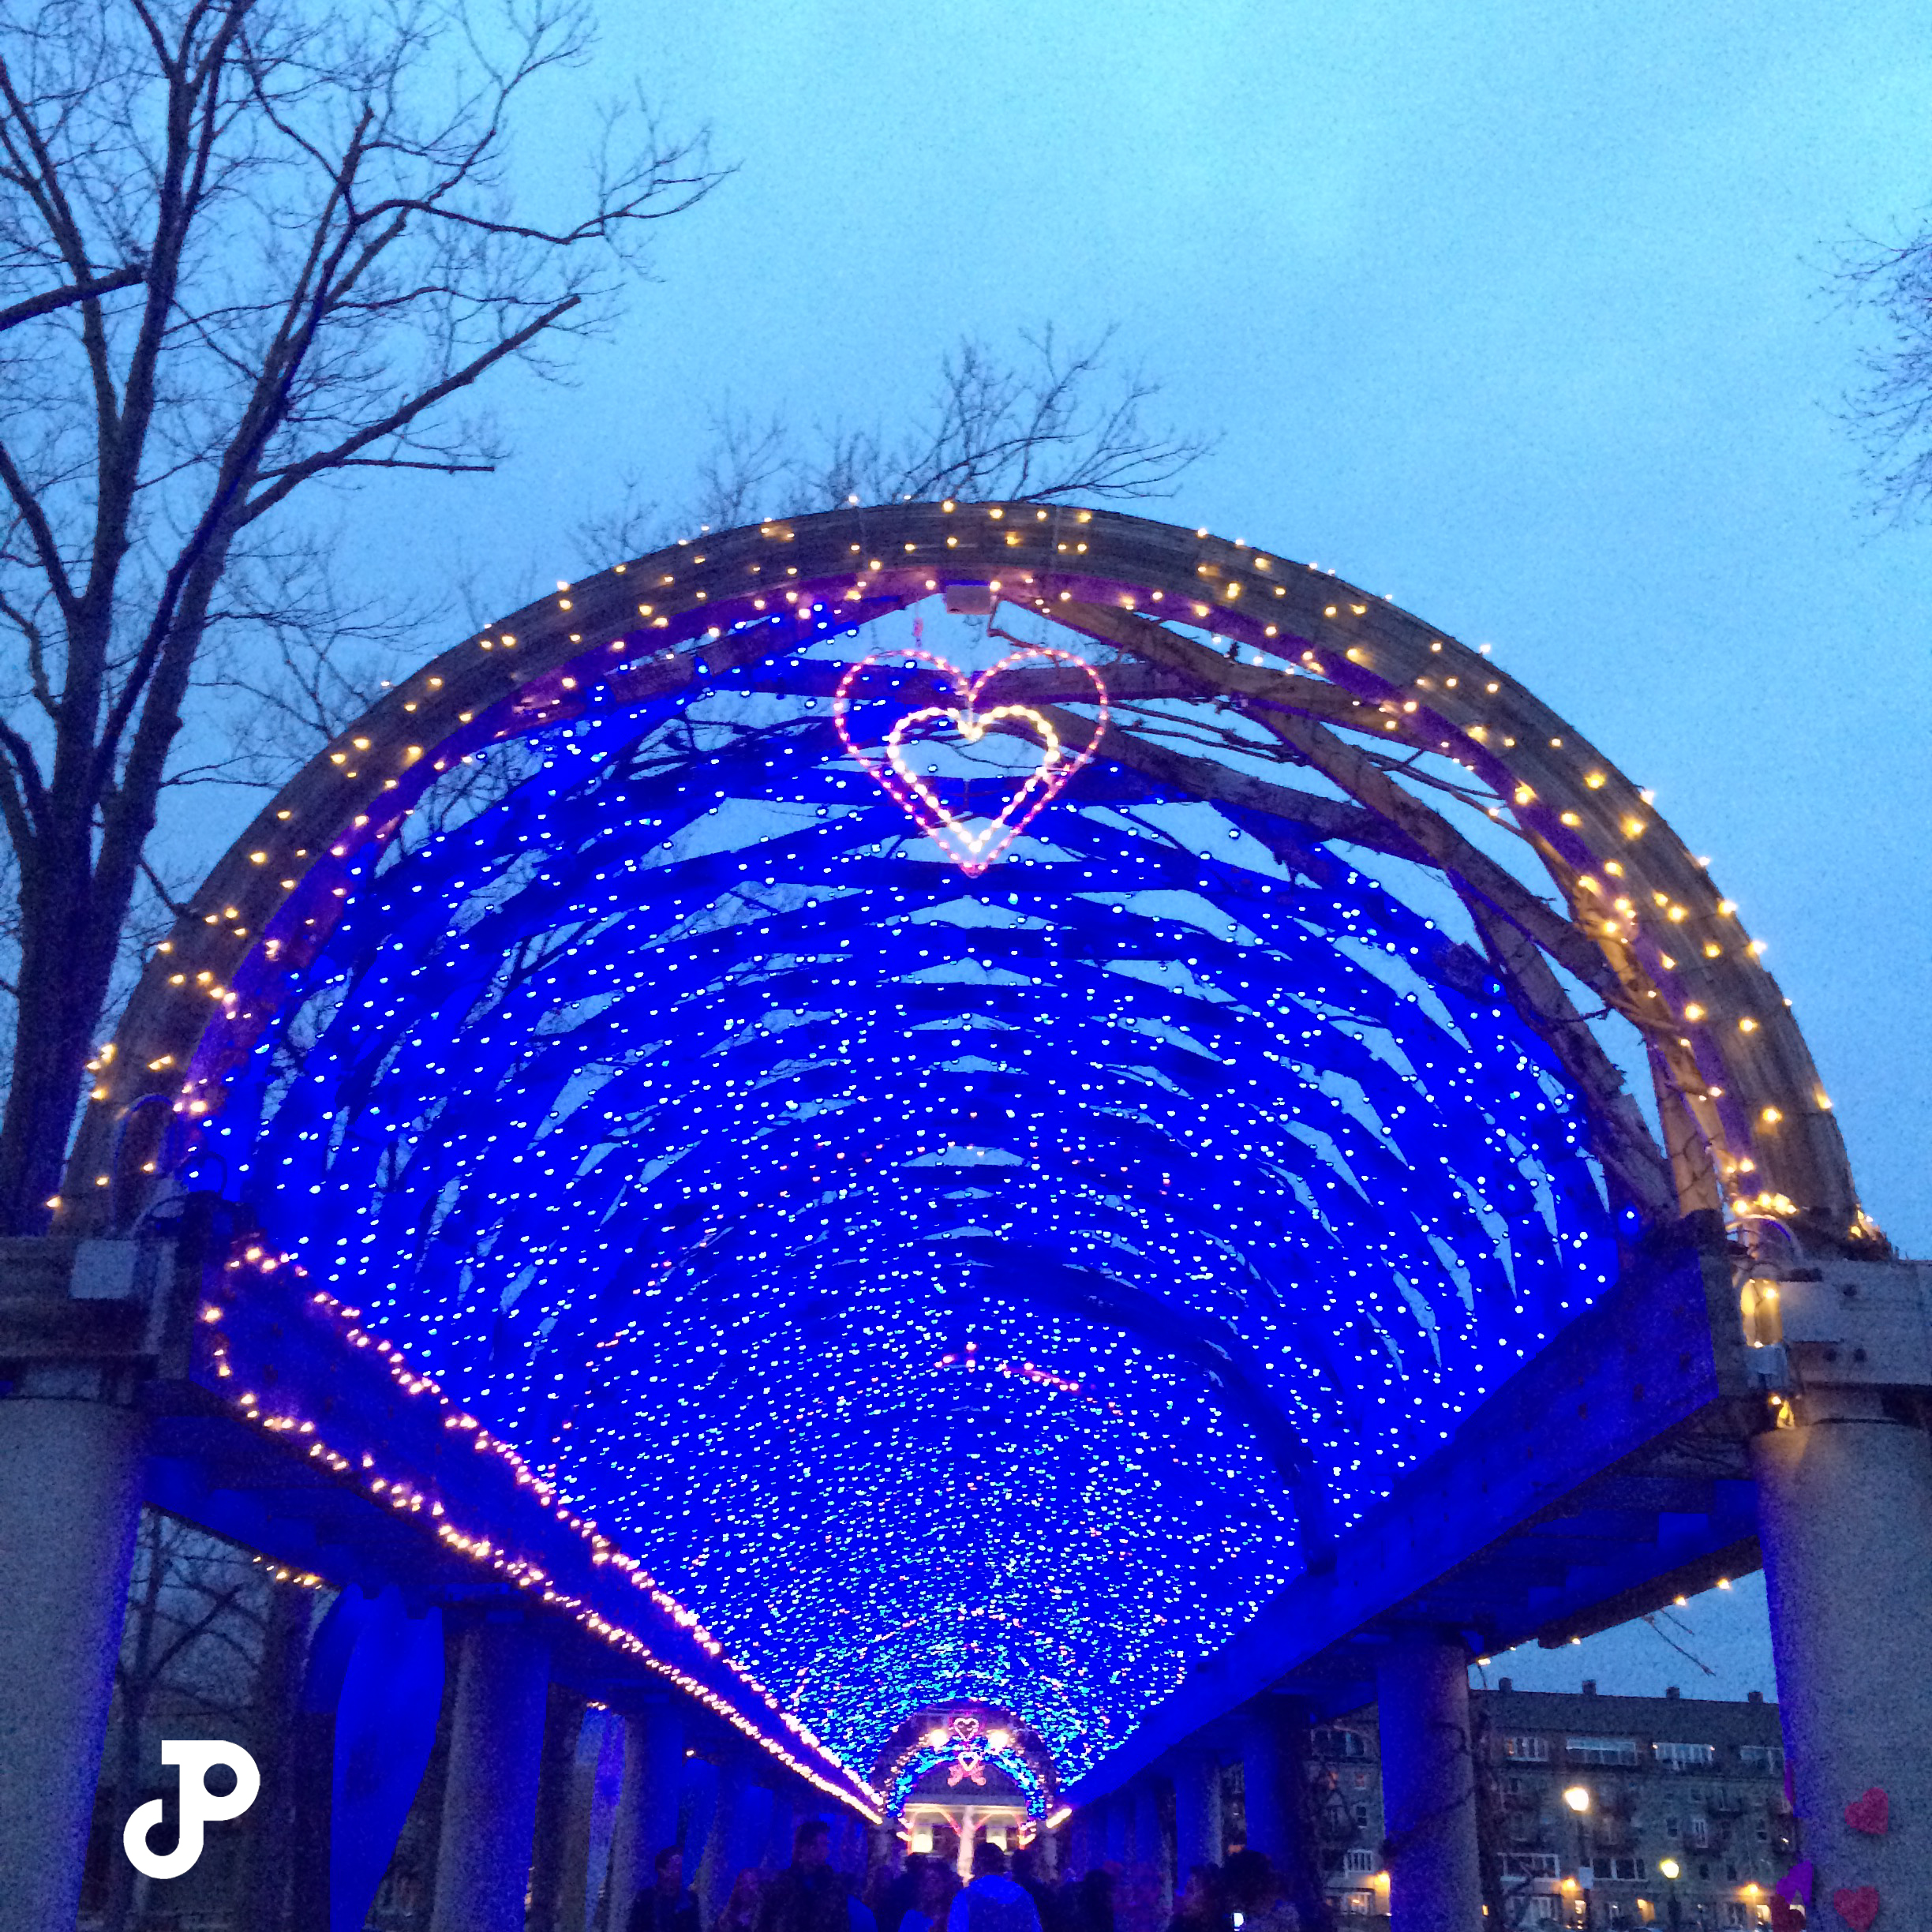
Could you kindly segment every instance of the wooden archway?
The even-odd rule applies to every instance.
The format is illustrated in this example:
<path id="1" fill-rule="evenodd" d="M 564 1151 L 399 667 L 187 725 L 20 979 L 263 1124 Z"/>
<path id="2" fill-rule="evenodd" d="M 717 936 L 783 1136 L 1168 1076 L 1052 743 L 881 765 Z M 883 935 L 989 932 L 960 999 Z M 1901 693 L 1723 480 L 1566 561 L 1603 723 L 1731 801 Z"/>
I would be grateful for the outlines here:
<path id="1" fill-rule="evenodd" d="M 69 1228 L 106 1219 L 115 1161 L 138 1163 L 146 1137 L 122 1129 L 133 1109 L 195 1119 L 219 1103 L 219 1083 L 340 913 L 352 863 L 393 837 L 438 773 L 477 747 L 554 724 L 583 709 L 593 687 L 638 702 L 763 657 L 774 659 L 773 623 L 806 641 L 829 608 L 860 621 L 944 591 L 961 606 L 1002 597 L 1115 647 L 1125 661 L 1109 672 L 1118 697 L 1189 698 L 1237 707 L 1280 747 L 1285 763 L 1316 772 L 1342 796 L 1303 793 L 1114 728 L 1105 755 L 1204 797 L 1251 806 L 1437 869 L 1467 905 L 1496 972 L 1591 1104 L 1597 1155 L 1652 1219 L 1725 1213 L 1751 1229 L 1775 1225 L 1803 1248 L 1879 1255 L 1884 1240 L 1859 1205 L 1841 1136 L 1801 1032 L 1733 907 L 1642 791 L 1591 743 L 1485 656 L 1336 577 L 1239 542 L 1109 511 L 1031 504 L 946 503 L 851 508 L 700 536 L 549 594 L 424 665 L 298 773 L 212 871 L 185 916 L 148 960 L 114 1043 L 104 1050 L 62 1198 Z M 1466 773 L 1468 800 L 1521 836 L 1555 885 L 1559 905 L 1538 895 L 1391 769 L 1390 748 L 1452 760 Z M 1667 1146 L 1661 1150 L 1556 969 L 1638 1029 L 1654 1073 Z"/>

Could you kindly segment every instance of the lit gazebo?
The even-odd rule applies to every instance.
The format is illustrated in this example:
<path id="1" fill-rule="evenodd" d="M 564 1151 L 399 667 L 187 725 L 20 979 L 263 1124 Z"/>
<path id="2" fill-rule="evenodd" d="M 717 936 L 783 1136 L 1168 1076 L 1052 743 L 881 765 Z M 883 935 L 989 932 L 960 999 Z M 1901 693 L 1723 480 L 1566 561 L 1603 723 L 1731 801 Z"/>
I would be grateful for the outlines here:
<path id="1" fill-rule="evenodd" d="M 983 1840 L 999 1844 L 1009 1853 L 1038 1841 L 1050 1857 L 1046 1828 L 1054 1800 L 1052 1763 L 1038 1736 L 1009 1714 L 989 1705 L 951 1705 L 923 1710 L 900 1726 L 881 1756 L 877 1780 L 907 1851 L 953 1858 L 962 1878 L 970 1878 L 972 1848 Z"/>

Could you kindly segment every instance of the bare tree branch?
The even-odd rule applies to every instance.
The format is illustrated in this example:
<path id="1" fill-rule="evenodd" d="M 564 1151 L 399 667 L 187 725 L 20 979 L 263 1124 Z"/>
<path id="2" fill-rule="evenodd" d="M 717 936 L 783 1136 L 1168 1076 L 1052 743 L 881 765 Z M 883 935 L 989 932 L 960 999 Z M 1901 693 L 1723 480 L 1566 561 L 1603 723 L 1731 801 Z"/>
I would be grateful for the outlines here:
<path id="1" fill-rule="evenodd" d="M 0 333 L 47 314 L 140 284 L 147 275 L 144 265 L 134 264 L 83 283 L 67 283 L 0 309 Z"/>
<path id="2" fill-rule="evenodd" d="M 1877 322 L 1881 339 L 1863 354 L 1865 384 L 1845 399 L 1842 417 L 1863 454 L 1863 473 L 1874 512 L 1906 520 L 1932 506 L 1932 226 L 1928 224 L 1901 242 L 1885 245 L 1865 241 L 1842 256 L 1836 280 L 1851 305 Z"/>
<path id="3" fill-rule="evenodd" d="M 1124 500 L 1169 495 L 1175 479 L 1215 447 L 1214 440 L 1151 426 L 1144 418 L 1160 388 L 1136 369 L 1116 369 L 1109 361 L 1112 328 L 1084 348 L 1065 351 L 1050 326 L 1020 334 L 1019 354 L 1009 362 L 970 336 L 944 354 L 934 393 L 895 438 L 880 427 L 833 422 L 801 435 L 781 411 L 762 417 L 728 404 L 711 417 L 710 447 L 678 515 L 667 517 L 631 478 L 616 511 L 579 529 L 578 546 L 587 567 L 634 555 L 691 527 L 730 528 L 766 516 L 806 513 L 847 503 L 937 500 Z"/>

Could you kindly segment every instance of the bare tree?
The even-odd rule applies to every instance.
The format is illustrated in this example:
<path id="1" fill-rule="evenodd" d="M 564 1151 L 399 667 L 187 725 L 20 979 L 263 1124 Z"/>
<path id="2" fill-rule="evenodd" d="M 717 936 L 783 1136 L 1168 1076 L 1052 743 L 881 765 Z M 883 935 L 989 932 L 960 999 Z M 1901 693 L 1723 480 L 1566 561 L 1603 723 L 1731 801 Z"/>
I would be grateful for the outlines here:
<path id="1" fill-rule="evenodd" d="M 1863 354 L 1866 381 L 1846 400 L 1845 420 L 1864 453 L 1864 476 L 1875 511 L 1902 519 L 1923 512 L 1932 501 L 1932 225 L 1926 225 L 1907 239 L 1889 245 L 1865 242 L 1841 256 L 1837 280 L 1854 306 L 1876 320 L 1880 338 Z"/>
<path id="2" fill-rule="evenodd" d="M 138 1801 L 167 1788 L 157 1754 L 162 1737 L 212 1728 L 244 1743 L 263 1772 L 264 1795 L 246 1829 L 253 1840 L 277 1836 L 293 1690 L 319 1601 L 312 1588 L 251 1554 L 161 1511 L 143 1509 L 137 1533 L 98 1810 L 106 1829 L 116 1831 Z M 120 1932 L 134 1919 L 140 1886 L 126 1859 L 105 1860 L 106 1890 L 101 1905 L 103 1932 Z M 278 1848 L 256 1845 L 256 1857 L 244 1859 L 245 1885 L 265 1894 L 272 1890 Z"/>
<path id="3" fill-rule="evenodd" d="M 510 194 L 511 138 L 535 94 L 588 58 L 591 39 L 580 0 L 47 0 L 0 17 L 0 321 L 7 322 L 0 391 L 0 799 L 17 893 L 11 1076 L 0 1129 L 0 1230 L 43 1226 L 84 1086 L 92 1042 L 150 882 L 150 841 L 170 786 L 228 756 L 228 747 L 197 740 L 197 687 L 215 642 L 242 655 L 262 647 L 264 597 L 302 543 L 298 493 L 374 470 L 448 474 L 491 468 L 498 452 L 488 421 L 462 406 L 482 378 L 516 360 L 554 374 L 558 347 L 604 320 L 645 223 L 687 209 L 717 181 L 702 139 L 667 140 L 637 105 L 598 114 L 580 204 L 553 217 L 526 213 Z"/>
<path id="4" fill-rule="evenodd" d="M 1050 324 L 1021 335 L 1020 353 L 1009 358 L 970 335 L 944 356 L 932 395 L 900 430 L 836 422 L 801 432 L 781 409 L 766 417 L 728 406 L 713 417 L 711 447 L 675 515 L 668 517 L 631 481 L 622 505 L 579 533 L 586 564 L 595 566 L 629 556 L 698 526 L 726 529 L 770 515 L 799 514 L 857 501 L 1133 500 L 1170 496 L 1174 480 L 1214 447 L 1213 440 L 1151 424 L 1146 416 L 1161 387 L 1138 369 L 1114 365 L 1112 328 L 1086 345 L 1065 346 Z"/>

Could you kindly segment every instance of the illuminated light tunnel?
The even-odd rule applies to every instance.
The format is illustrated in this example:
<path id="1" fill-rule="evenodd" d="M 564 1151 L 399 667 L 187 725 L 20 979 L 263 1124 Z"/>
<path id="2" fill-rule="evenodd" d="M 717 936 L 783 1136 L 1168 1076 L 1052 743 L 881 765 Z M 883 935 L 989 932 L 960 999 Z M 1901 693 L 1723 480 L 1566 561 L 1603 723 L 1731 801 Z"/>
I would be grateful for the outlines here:
<path id="1" fill-rule="evenodd" d="M 640 705 L 594 692 L 579 714 L 455 766 L 397 841 L 352 862 L 344 912 L 233 1072 L 188 1177 L 245 1203 L 276 1242 L 662 1578 L 844 1762 L 864 1773 L 909 1711 L 968 1698 L 1017 1713 L 1070 1782 L 1452 1429 L 1459 1417 L 1616 1275 L 1616 1216 L 1580 1099 L 1482 960 L 1308 824 L 1195 798 L 1095 754 L 990 870 L 968 878 L 856 761 L 830 723 L 835 679 L 864 653 L 873 739 L 925 688 L 902 616 L 859 630 L 827 616 L 779 675 L 762 659 Z M 992 732 L 976 744 L 912 741 L 943 784 L 999 796 L 1039 747 Z M 1000 641 L 927 606 L 955 657 L 990 665 Z"/>
<path id="2" fill-rule="evenodd" d="M 814 1779 L 814 1744 L 889 1785 L 915 1713 L 967 1707 L 1012 1714 L 1060 1790 L 1076 1782 L 1294 1578 L 1350 1576 L 1350 1527 L 1642 1255 L 1702 1244 L 1882 1258 L 1803 1035 L 1736 911 L 1634 780 L 1489 658 L 1330 575 L 1215 536 L 1071 505 L 859 505 L 691 539 L 548 595 L 401 680 L 266 805 L 151 955 L 99 1073 L 55 1218 L 62 1232 L 135 1230 L 163 1172 L 237 1204 L 245 1234 L 201 1312 L 203 1387 L 264 1439 L 437 1546 L 475 1589 L 539 1598 L 624 1669 L 668 1678 Z M 343 1455 L 327 1406 L 366 1346 L 384 1365 L 339 1421 L 366 1432 Z M 1654 1118 L 1625 1091 L 1613 1035 L 1654 1085 Z M 492 1456 L 444 1468 L 444 1439 L 468 1426 Z M 399 1388 L 398 1444 L 368 1438 Z"/>

